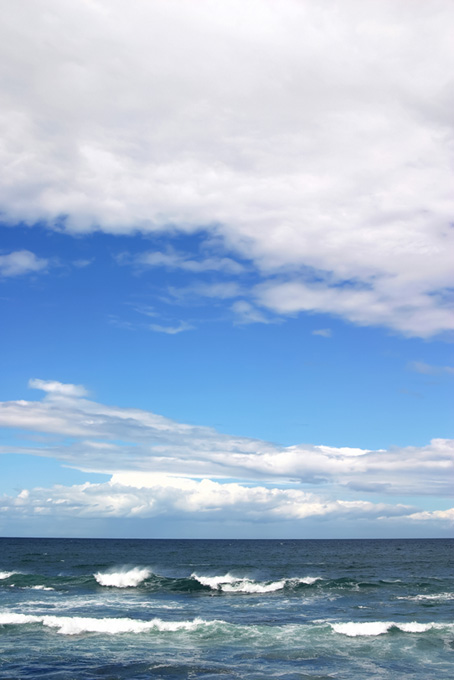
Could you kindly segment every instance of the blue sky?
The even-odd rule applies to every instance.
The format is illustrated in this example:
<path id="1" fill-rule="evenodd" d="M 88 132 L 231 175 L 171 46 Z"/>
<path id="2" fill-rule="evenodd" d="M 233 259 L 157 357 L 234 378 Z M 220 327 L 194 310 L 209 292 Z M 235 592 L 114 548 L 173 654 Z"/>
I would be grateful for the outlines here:
<path id="1" fill-rule="evenodd" d="M 451 98 L 446 64 L 454 55 L 448 29 L 454 11 L 448 1 L 409 8 L 405 2 L 325 4 L 306 1 L 167 3 L 132 4 L 41 0 L 28 6 L 34 20 L 24 23 L 20 8 L 10 8 L 1 45 L 3 126 L 0 246 L 1 363 L 0 532 L 4 535 L 285 537 L 446 536 L 452 532 L 453 435 L 452 431 L 454 247 Z"/>

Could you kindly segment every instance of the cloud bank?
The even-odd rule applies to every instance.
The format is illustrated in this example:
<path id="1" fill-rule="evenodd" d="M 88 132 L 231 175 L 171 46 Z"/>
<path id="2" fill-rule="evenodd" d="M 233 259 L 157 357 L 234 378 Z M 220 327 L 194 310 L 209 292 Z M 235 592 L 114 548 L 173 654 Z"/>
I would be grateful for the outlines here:
<path id="1" fill-rule="evenodd" d="M 0 426 L 51 436 L 48 442 L 41 437 L 38 445 L 19 443 L 2 449 L 0 453 L 30 454 L 54 458 L 80 470 L 111 474 L 111 481 L 99 484 L 88 483 L 69 487 L 58 485 L 50 489 L 23 490 L 16 498 L 3 497 L 3 514 L 16 513 L 18 517 L 52 515 L 82 517 L 143 517 L 169 516 L 196 517 L 219 516 L 228 509 L 232 519 L 255 521 L 298 520 L 309 518 L 342 518 L 389 519 L 399 517 L 411 521 L 434 521 L 444 523 L 452 520 L 452 510 L 429 510 L 414 505 L 414 497 L 448 497 L 452 492 L 452 474 L 454 466 L 454 440 L 434 440 L 427 446 L 372 451 L 343 447 L 335 448 L 322 445 L 302 445 L 283 447 L 263 441 L 222 434 L 211 428 L 182 424 L 148 411 L 104 405 L 84 398 L 84 387 L 34 379 L 29 382 L 31 387 L 43 389 L 46 394 L 42 401 L 0 402 Z M 399 502 L 407 496 L 412 502 Z"/>
<path id="2" fill-rule="evenodd" d="M 203 233 L 223 244 L 227 256 L 216 261 L 163 252 L 145 255 L 142 266 L 167 266 L 195 273 L 218 267 L 232 275 L 239 271 L 235 257 L 250 259 L 264 280 L 249 301 L 281 315 L 317 312 L 336 314 L 358 325 L 383 325 L 409 336 L 426 337 L 454 329 L 452 305 L 454 234 L 452 83 L 448 67 L 454 58 L 451 30 L 454 6 L 444 0 L 427 3 L 381 0 L 316 3 L 309 0 L 203 0 L 195 4 L 179 0 L 124 4 L 118 0 L 78 3 L 68 0 L 39 0 L 25 5 L 12 3 L 0 29 L 2 172 L 0 207 L 6 220 L 31 224 L 42 220 L 51 228 L 79 234 L 99 230 L 111 233 Z"/>

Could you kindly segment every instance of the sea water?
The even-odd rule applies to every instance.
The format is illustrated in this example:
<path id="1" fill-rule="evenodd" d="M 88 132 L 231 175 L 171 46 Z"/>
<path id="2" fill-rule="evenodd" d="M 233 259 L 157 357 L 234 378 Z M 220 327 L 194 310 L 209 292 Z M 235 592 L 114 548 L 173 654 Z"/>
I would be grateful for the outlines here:
<path id="1" fill-rule="evenodd" d="M 172 679 L 202 678 L 206 680 L 235 678 L 295 680 L 308 679 L 364 680 L 368 678 L 438 680 L 454 677 L 454 572 L 452 562 L 454 540 L 150 540 L 12 539 L 0 539 L 0 679 L 42 678 L 51 680 L 108 679 Z"/>

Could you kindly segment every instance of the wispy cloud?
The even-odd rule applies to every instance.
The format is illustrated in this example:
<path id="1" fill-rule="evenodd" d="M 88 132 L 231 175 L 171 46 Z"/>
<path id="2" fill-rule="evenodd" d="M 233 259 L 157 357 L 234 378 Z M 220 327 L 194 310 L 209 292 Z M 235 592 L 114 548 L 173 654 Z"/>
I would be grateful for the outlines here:
<path id="1" fill-rule="evenodd" d="M 444 375 L 442 374 L 454 375 L 454 366 L 439 366 L 430 364 L 420 361 L 413 361 L 408 363 L 408 368 L 412 371 L 427 375 Z"/>
<path id="2" fill-rule="evenodd" d="M 195 326 L 183 321 L 175 326 L 155 324 L 150 324 L 149 327 L 152 331 L 166 334 L 171 335 L 175 335 L 186 331 L 193 330 Z"/>
<path id="3" fill-rule="evenodd" d="M 323 329 L 317 329 L 312 331 L 312 334 L 318 336 L 329 338 L 332 336 L 332 332 L 330 328 L 325 328 Z"/>
<path id="4" fill-rule="evenodd" d="M 169 248 L 166 252 L 158 251 L 151 251 L 139 254 L 129 258 L 129 261 L 136 265 L 151 267 L 162 267 L 170 269 L 179 269 L 193 273 L 200 273 L 212 271 L 234 274 L 239 274 L 245 269 L 239 262 L 227 257 L 202 257 L 195 259 L 193 255 L 178 252 Z M 124 255 L 121 261 L 125 261 Z"/>
<path id="5" fill-rule="evenodd" d="M 235 323 L 240 324 L 263 323 L 270 323 L 270 319 L 261 311 L 245 300 L 239 300 L 233 304 L 231 308 L 235 315 Z"/>
<path id="6" fill-rule="evenodd" d="M 446 495 L 452 491 L 451 475 L 454 465 L 454 440 L 436 439 L 424 447 L 402 447 L 377 451 L 307 444 L 284 447 L 261 440 L 222 434 L 211 428 L 182 424 L 145 410 L 108 406 L 82 398 L 85 388 L 55 382 L 33 380 L 31 386 L 45 389 L 46 397 L 41 401 L 17 401 L 0 403 L 0 426 L 58 435 L 62 438 L 47 445 L 10 448 L 10 452 L 25 453 L 57 458 L 79 469 L 108 473 L 120 472 L 125 470 L 195 477 L 209 477 L 248 481 L 267 480 L 271 483 L 295 483 L 350 490 L 367 488 L 371 492 L 386 492 L 389 497 L 399 494 Z"/>

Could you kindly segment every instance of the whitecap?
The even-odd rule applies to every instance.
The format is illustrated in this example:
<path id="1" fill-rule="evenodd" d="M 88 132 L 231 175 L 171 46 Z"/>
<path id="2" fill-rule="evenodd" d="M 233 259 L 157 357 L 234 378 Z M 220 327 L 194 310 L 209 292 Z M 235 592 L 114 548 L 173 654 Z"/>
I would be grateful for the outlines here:
<path id="1" fill-rule="evenodd" d="M 124 633 L 132 633 L 136 634 L 150 631 L 167 632 L 190 631 L 202 627 L 207 627 L 226 622 L 216 620 L 208 621 L 197 617 L 191 621 L 165 621 L 157 618 L 147 621 L 125 618 L 106 618 L 74 617 L 46 615 L 42 616 L 13 613 L 6 614 L 0 614 L 0 625 L 20 625 L 36 623 L 40 623 L 46 627 L 57 629 L 58 633 L 65 635 L 75 635 L 83 633 L 96 633 L 113 635 Z"/>
<path id="2" fill-rule="evenodd" d="M 422 633 L 434 629 L 440 629 L 445 627 L 452 628 L 453 624 L 421 623 L 416 622 L 400 623 L 389 621 L 379 622 L 381 621 L 371 621 L 367 622 L 329 623 L 334 632 L 345 635 L 349 637 L 368 636 L 376 636 L 388 633 L 393 627 L 403 632 L 412 633 Z"/>
<path id="3" fill-rule="evenodd" d="M 203 585 L 209 587 L 214 590 L 220 590 L 224 592 L 253 593 L 266 593 L 273 592 L 284 589 L 287 584 L 294 586 L 303 583 L 307 585 L 311 585 L 317 581 L 322 580 L 321 577 L 313 577 L 309 576 L 300 578 L 283 579 L 276 581 L 259 582 L 249 578 L 233 576 L 229 573 L 219 576 L 202 576 L 192 572 L 191 577 Z"/>
<path id="4" fill-rule="evenodd" d="M 11 572 L 4 571 L 0 571 L 0 580 L 2 580 L 10 578 L 13 574 L 17 573 L 18 572 L 10 571 Z"/>
<path id="5" fill-rule="evenodd" d="M 401 600 L 418 601 L 423 601 L 427 600 L 432 601 L 448 601 L 454 599 L 454 592 L 444 592 L 446 593 L 430 594 L 420 594 L 413 596 L 401 596 L 397 598 Z"/>
<path id="6" fill-rule="evenodd" d="M 134 568 L 108 572 L 103 573 L 99 572 L 93 575 L 95 579 L 100 585 L 120 588 L 133 587 L 137 586 L 153 574 L 149 568 L 134 567 Z"/>
<path id="7" fill-rule="evenodd" d="M 242 579 L 232 584 L 221 584 L 221 589 L 225 592 L 263 593 L 274 592 L 283 589 L 285 586 L 285 580 L 268 583 L 259 583 L 246 579 Z"/>
<path id="8" fill-rule="evenodd" d="M 231 584 L 235 583 L 241 579 L 228 574 L 220 576 L 202 576 L 195 573 L 191 573 L 191 577 L 203 585 L 211 588 L 214 590 L 219 589 L 221 585 L 227 584 Z"/>
<path id="9" fill-rule="evenodd" d="M 322 580 L 323 580 L 322 577 L 312 577 L 308 576 L 301 578 L 295 579 L 297 583 L 303 583 L 307 585 L 311 585 L 317 581 Z M 293 579 L 290 580 L 293 581 Z"/>
<path id="10" fill-rule="evenodd" d="M 257 582 L 253 580 L 242 577 L 236 577 L 230 574 L 219 576 L 200 576 L 195 573 L 190 576 L 202 584 L 202 585 L 207 586 L 214 590 L 220 590 L 224 592 L 262 593 L 273 592 L 284 588 L 286 583 L 286 579 L 274 582 Z"/>

